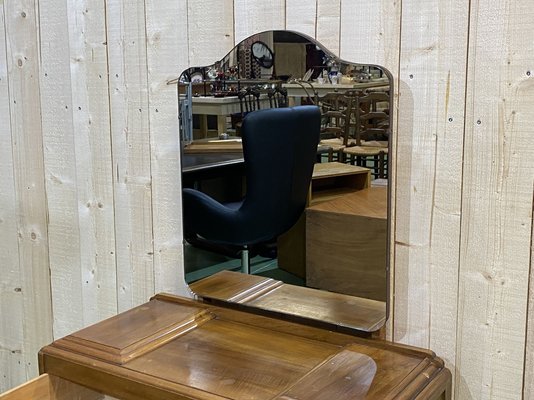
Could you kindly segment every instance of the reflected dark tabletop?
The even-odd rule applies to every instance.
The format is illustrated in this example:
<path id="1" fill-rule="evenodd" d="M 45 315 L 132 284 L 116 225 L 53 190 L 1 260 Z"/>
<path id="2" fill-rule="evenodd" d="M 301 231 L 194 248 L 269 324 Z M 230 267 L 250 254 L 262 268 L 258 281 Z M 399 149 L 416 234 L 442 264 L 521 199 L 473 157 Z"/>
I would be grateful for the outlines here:
<path id="1" fill-rule="evenodd" d="M 221 153 L 187 154 L 182 154 L 182 169 L 183 173 L 193 172 L 218 168 L 231 165 L 244 163 L 243 153 Z"/>

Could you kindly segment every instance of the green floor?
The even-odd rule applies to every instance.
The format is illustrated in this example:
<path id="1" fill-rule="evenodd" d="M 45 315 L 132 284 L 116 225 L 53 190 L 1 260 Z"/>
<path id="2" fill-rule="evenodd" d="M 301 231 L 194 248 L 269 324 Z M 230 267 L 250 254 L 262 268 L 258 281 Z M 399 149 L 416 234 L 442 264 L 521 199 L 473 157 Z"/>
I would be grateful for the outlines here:
<path id="1" fill-rule="evenodd" d="M 191 283 L 220 271 L 226 270 L 241 271 L 241 260 L 228 257 L 191 246 L 187 243 L 185 246 L 185 277 L 187 283 Z M 250 261 L 250 269 L 252 274 L 271 278 L 282 281 L 286 283 L 300 286 L 304 286 L 304 280 L 289 273 L 279 268 L 276 259 L 267 258 L 259 256 L 255 256 Z"/>

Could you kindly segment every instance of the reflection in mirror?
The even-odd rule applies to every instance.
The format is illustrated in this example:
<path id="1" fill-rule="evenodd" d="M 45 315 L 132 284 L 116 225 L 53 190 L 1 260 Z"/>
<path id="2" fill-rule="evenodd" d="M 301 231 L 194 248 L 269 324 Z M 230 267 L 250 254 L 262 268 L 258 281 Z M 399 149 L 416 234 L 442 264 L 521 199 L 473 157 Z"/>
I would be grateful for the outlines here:
<path id="1" fill-rule="evenodd" d="M 269 243 L 250 248 L 245 261 L 241 249 L 225 246 L 203 246 L 185 231 L 185 278 L 195 292 L 211 290 L 211 297 L 312 319 L 361 330 L 377 330 L 387 318 L 388 280 L 388 158 L 391 117 L 390 108 L 391 74 L 380 66 L 351 63 L 339 59 L 312 39 L 297 33 L 286 31 L 269 31 L 254 35 L 242 41 L 223 58 L 211 65 L 187 68 L 177 80 L 182 151 L 182 183 L 184 188 L 194 188 L 220 203 L 239 202 L 246 193 L 245 169 L 241 133 L 244 117 L 256 110 L 308 104 L 318 106 L 321 113 L 321 136 L 305 211 L 292 227 Z M 229 287 L 229 281 L 236 280 L 262 289 L 245 297 L 239 292 L 212 294 L 215 283 Z M 250 275 L 238 275 L 220 271 L 241 271 L 246 260 L 250 260 Z M 310 295 L 312 289 L 322 291 L 320 295 Z M 212 280 L 197 281 L 212 275 Z M 276 163 L 276 154 L 271 154 L 272 161 Z"/>

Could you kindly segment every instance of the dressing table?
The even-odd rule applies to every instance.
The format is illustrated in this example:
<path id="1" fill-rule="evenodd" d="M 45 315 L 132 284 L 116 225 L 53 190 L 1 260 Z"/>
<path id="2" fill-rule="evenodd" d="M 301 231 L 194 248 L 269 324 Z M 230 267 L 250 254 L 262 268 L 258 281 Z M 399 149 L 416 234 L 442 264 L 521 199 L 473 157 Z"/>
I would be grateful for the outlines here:
<path id="1" fill-rule="evenodd" d="M 363 339 L 353 335 L 234 308 L 224 304 L 214 305 L 202 301 L 160 293 L 147 303 L 58 340 L 42 349 L 39 355 L 41 377 L 0 396 L 0 400 L 43 399 L 113 399 L 132 400 L 193 399 L 212 400 L 235 399 L 321 400 L 344 399 L 450 399 L 450 373 L 432 352 L 376 340 Z"/>
<path id="2" fill-rule="evenodd" d="M 384 341 L 381 332 L 387 317 L 387 301 L 352 296 L 288 284 L 276 279 L 224 271 L 191 284 L 192 297 L 184 297 L 168 294 L 158 294 L 144 304 L 55 341 L 39 352 L 40 377 L 0 396 L 0 400 L 34 399 L 39 400 L 93 399 L 146 400 L 225 400 L 232 399 L 277 400 L 414 399 L 447 400 L 451 398 L 451 375 L 440 358 L 430 351 Z M 233 153 L 223 160 L 210 158 L 213 154 L 188 154 L 195 157 L 188 166 L 182 159 L 185 182 L 213 168 L 241 168 L 242 159 Z M 338 187 L 360 190 L 368 185 L 368 176 L 327 176 Z M 336 218 L 346 221 L 336 202 L 313 209 L 310 218 L 324 217 L 336 207 Z M 365 87 L 386 86 L 390 83 L 388 72 L 375 66 L 368 66 L 369 72 L 382 74 Z M 230 65 L 249 49 L 243 46 L 223 59 Z M 377 280 L 387 283 L 387 265 L 383 261 Z M 191 69 L 187 84 L 198 83 L 198 70 Z M 299 83 L 303 95 L 314 95 L 312 86 Z M 338 61 L 324 51 L 325 69 Z M 277 48 L 272 32 L 262 39 Z M 388 238 L 386 220 L 380 222 L 382 235 Z M 282 44 L 293 34 L 277 32 Z M 315 189 L 330 189 L 326 182 L 315 182 Z M 312 39 L 300 37 L 296 40 L 302 48 Z M 351 219 L 367 217 L 350 210 Z M 217 91 L 228 82 L 216 82 Z M 210 168 L 198 167 L 202 159 Z M 350 72 L 354 65 L 347 64 L 345 72 Z M 310 240 L 319 241 L 324 239 L 310 235 Z M 319 55 L 319 45 L 310 48 Z M 320 255 L 329 255 L 325 249 Z M 182 114 L 182 122 L 188 119 Z"/>

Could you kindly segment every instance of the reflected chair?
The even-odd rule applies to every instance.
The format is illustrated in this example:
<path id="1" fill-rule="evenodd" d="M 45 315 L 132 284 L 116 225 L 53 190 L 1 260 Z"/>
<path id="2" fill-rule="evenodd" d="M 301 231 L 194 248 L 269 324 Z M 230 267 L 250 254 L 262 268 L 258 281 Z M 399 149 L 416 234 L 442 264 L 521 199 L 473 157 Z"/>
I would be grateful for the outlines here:
<path id="1" fill-rule="evenodd" d="M 269 100 L 270 108 L 280 108 L 288 106 L 288 102 L 287 89 L 283 88 L 277 85 L 276 87 L 268 89 L 267 93 Z"/>
<path id="2" fill-rule="evenodd" d="M 356 95 L 352 97 L 351 114 L 346 123 L 352 127 L 354 132 L 355 145 L 346 147 L 343 151 L 344 155 L 349 158 L 350 163 L 365 167 L 372 167 L 374 178 L 387 178 L 387 164 L 390 116 L 385 112 L 383 108 L 389 109 L 389 95 L 384 92 L 371 92 Z"/>
<path id="3" fill-rule="evenodd" d="M 245 165 L 246 191 L 245 197 L 241 201 L 234 203 L 220 203 L 202 192 L 192 189 L 183 189 L 183 208 L 184 236 L 189 243 L 195 246 L 228 255 L 233 253 L 241 255 L 243 273 L 249 273 L 249 250 L 259 245 L 273 242 L 278 236 L 291 228 L 298 220 L 306 205 L 319 140 L 320 126 L 320 112 L 316 106 L 299 106 L 291 108 L 277 108 L 261 110 L 247 114 L 243 121 L 242 130 L 242 140 Z"/>
<path id="4" fill-rule="evenodd" d="M 329 157 L 329 161 L 333 161 L 333 154 L 337 155 L 337 161 L 344 162 L 344 155 L 343 151 L 349 143 L 349 134 L 350 124 L 346 124 L 350 119 L 352 98 L 346 96 L 342 93 L 327 93 L 324 97 L 320 98 L 319 103 L 322 112 L 321 145 L 330 146 L 332 155 Z"/>
<path id="5" fill-rule="evenodd" d="M 240 109 L 240 113 L 232 116 L 232 125 L 235 127 L 237 136 L 241 136 L 241 130 L 243 118 L 249 113 L 260 109 L 260 97 L 261 93 L 258 89 L 249 86 L 240 90 L 237 95 L 239 100 Z"/>
<path id="6" fill-rule="evenodd" d="M 238 96 L 240 104 L 240 110 L 243 118 L 247 113 L 260 109 L 260 91 L 252 87 L 248 87 L 238 92 Z"/>

